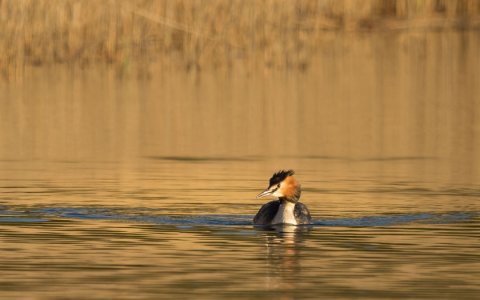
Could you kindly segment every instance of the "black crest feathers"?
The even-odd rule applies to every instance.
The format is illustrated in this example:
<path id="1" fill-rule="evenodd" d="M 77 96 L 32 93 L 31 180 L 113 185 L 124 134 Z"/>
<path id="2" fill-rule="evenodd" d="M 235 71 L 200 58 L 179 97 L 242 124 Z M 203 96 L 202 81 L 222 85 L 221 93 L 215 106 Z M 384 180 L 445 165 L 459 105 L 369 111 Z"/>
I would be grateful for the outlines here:
<path id="1" fill-rule="evenodd" d="M 292 170 L 281 170 L 276 173 L 273 174 L 269 181 L 269 186 L 272 186 L 277 184 L 283 181 L 286 177 L 294 175 L 294 171 Z"/>

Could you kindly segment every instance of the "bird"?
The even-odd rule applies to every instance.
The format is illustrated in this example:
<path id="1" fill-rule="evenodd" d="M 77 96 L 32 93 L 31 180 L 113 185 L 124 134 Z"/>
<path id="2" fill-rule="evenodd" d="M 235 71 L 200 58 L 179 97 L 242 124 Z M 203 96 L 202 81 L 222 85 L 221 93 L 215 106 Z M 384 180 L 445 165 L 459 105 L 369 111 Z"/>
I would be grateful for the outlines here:
<path id="1" fill-rule="evenodd" d="M 257 199 L 271 195 L 279 198 L 277 200 L 271 201 L 263 205 L 255 216 L 253 220 L 254 225 L 260 225 L 264 226 L 281 224 L 296 225 L 304 225 L 311 224 L 311 216 L 307 206 L 300 202 L 301 186 L 294 176 L 295 172 L 292 170 L 281 170 L 277 172 L 270 178 L 268 188 L 256 196 Z"/>

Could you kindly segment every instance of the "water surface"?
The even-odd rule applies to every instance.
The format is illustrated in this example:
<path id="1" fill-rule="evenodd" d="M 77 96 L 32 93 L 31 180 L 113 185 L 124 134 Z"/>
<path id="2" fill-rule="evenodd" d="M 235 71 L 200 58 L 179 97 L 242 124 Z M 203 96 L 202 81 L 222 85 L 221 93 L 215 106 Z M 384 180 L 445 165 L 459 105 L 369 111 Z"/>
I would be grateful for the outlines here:
<path id="1" fill-rule="evenodd" d="M 475 299 L 480 295 L 480 141 L 479 100 L 480 40 L 477 32 L 405 32 L 366 34 L 334 34 L 316 58 L 316 64 L 303 71 L 260 70 L 252 75 L 239 71 L 211 73 L 153 72 L 150 80 L 117 77 L 112 69 L 40 68 L 25 71 L 27 78 L 21 83 L 2 83 L 0 110 L 0 299 L 48 299 L 271 298 L 356 298 Z M 255 199 L 275 170 L 293 167 L 303 188 L 302 200 L 312 211 L 314 225 L 302 227 L 255 228 L 250 221 L 264 200 Z"/>
<path id="2" fill-rule="evenodd" d="M 298 161 L 299 178 L 304 186 L 303 199 L 312 211 L 314 222 L 313 226 L 299 227 L 254 228 L 250 221 L 261 203 L 253 196 L 267 184 L 271 162 L 260 159 L 239 162 L 156 159 L 147 158 L 139 161 L 128 172 L 111 163 L 33 162 L 3 162 L 3 174 L 9 173 L 11 177 L 2 179 L 0 208 L 1 278 L 2 296 L 8 298 L 30 298 L 53 299 L 66 297 L 103 299 L 116 297 L 137 299 L 181 297 L 220 298 L 231 296 L 241 298 L 281 296 L 287 298 L 349 297 L 382 298 L 473 298 L 479 293 L 480 247 L 479 187 L 439 187 L 431 183 L 410 182 L 399 175 L 394 183 L 388 179 L 365 176 L 328 179 L 328 174 L 319 171 L 323 165 L 340 168 L 343 163 L 313 160 L 290 160 L 291 165 Z M 368 170 L 378 164 L 394 166 L 398 161 L 358 161 L 348 169 L 360 168 Z M 401 165 L 440 163 L 429 160 L 402 161 Z"/>

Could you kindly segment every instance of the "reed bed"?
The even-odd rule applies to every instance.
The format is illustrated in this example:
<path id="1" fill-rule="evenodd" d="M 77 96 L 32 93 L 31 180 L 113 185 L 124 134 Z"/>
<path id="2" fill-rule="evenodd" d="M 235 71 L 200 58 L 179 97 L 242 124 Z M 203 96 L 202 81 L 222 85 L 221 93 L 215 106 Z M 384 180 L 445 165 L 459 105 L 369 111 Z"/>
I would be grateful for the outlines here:
<path id="1" fill-rule="evenodd" d="M 321 45 L 325 35 L 332 32 L 382 30 L 424 29 L 479 28 L 480 1 L 475 0 L 261 0 L 105 0 L 0 0 L 0 71 L 5 77 L 29 65 L 70 64 L 86 65 L 91 64 L 112 64 L 122 69 L 133 63 L 149 64 L 155 62 L 193 70 L 217 68 L 230 68 L 237 64 L 270 68 L 307 68 L 312 55 Z"/>

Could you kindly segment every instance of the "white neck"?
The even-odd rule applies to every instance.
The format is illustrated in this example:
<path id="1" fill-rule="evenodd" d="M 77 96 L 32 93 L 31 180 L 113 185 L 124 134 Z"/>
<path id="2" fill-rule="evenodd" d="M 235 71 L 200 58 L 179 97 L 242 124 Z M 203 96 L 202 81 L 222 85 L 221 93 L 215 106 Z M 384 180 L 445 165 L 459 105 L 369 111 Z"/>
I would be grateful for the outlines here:
<path id="1" fill-rule="evenodd" d="M 282 201 L 279 208 L 277 213 L 272 221 L 272 225 L 277 224 L 288 224 L 297 225 L 297 222 L 294 216 L 294 211 L 295 205 L 296 204 L 289 201 Z"/>

